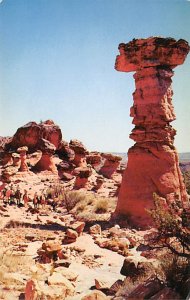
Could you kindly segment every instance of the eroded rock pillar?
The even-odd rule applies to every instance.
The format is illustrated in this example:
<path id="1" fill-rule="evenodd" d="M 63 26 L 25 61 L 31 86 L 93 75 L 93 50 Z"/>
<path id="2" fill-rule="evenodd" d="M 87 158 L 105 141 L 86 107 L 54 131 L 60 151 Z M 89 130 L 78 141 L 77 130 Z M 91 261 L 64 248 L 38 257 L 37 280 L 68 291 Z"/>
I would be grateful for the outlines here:
<path id="1" fill-rule="evenodd" d="M 40 172 L 44 171 L 48 171 L 52 173 L 53 174 L 58 175 L 58 171 L 54 161 L 53 159 L 53 155 L 55 151 L 56 148 L 55 148 L 54 144 L 50 143 L 49 141 L 45 139 L 41 139 L 39 143 L 39 147 L 42 152 L 42 154 L 41 158 L 37 164 L 35 165 L 34 170 Z"/>
<path id="2" fill-rule="evenodd" d="M 22 146 L 24 147 L 19 147 L 17 150 L 18 153 L 20 153 L 21 165 L 19 171 L 24 172 L 28 172 L 29 170 L 26 159 L 26 154 L 28 150 L 28 147 L 26 146 Z"/>
<path id="3" fill-rule="evenodd" d="M 151 37 L 153 38 L 134 40 L 126 44 L 119 44 L 120 55 L 117 56 L 115 67 L 116 70 L 124 72 L 136 72 L 134 76 L 136 89 L 133 95 L 134 102 L 130 114 L 133 119 L 134 128 L 129 136 L 137 143 L 128 150 L 128 162 L 127 167 L 124 173 L 120 191 L 116 210 L 116 214 L 126 214 L 133 224 L 145 227 L 151 225 L 152 221 L 146 210 L 154 207 L 153 197 L 153 193 L 156 193 L 170 202 L 177 199 L 181 201 L 184 206 L 188 204 L 188 199 L 179 165 L 178 154 L 173 144 L 176 132 L 170 124 L 175 118 L 174 109 L 172 103 L 172 98 L 173 92 L 171 87 L 173 72 L 173 68 L 183 63 L 189 51 L 189 46 L 187 42 L 183 40 L 177 41 L 171 38 L 165 38 Z"/>

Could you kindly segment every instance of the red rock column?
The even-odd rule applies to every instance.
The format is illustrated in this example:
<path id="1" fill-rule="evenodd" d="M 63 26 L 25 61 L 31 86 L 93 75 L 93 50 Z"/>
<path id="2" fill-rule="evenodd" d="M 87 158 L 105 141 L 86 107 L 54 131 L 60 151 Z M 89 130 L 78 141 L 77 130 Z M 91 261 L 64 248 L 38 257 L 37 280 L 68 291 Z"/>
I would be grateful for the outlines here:
<path id="1" fill-rule="evenodd" d="M 175 119 L 174 109 L 172 103 L 172 98 L 173 92 L 171 87 L 173 72 L 173 68 L 183 63 L 189 51 L 189 46 L 187 42 L 183 40 L 176 41 L 171 38 L 163 38 L 151 37 L 153 38 L 134 40 L 126 44 L 120 44 L 119 49 L 120 53 L 117 57 L 115 66 L 116 70 L 125 72 L 136 71 L 134 75 L 136 89 L 133 95 L 134 103 L 131 109 L 131 115 L 135 127 L 129 137 L 137 143 L 128 150 L 128 162 L 127 167 L 124 173 L 118 200 L 117 208 L 115 213 L 127 215 L 132 223 L 139 226 L 144 227 L 151 225 L 152 221 L 146 210 L 154 207 L 153 198 L 153 193 L 156 193 L 168 201 L 174 201 L 178 199 L 182 201 L 183 205 L 187 205 L 188 199 L 179 166 L 178 154 L 173 144 L 176 132 L 169 123 Z"/>

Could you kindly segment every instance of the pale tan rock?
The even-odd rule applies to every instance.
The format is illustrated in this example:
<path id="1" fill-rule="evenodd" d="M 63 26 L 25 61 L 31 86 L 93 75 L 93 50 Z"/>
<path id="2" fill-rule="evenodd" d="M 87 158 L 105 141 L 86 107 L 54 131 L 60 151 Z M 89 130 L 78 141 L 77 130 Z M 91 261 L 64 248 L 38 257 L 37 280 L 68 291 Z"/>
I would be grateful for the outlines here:
<path id="1" fill-rule="evenodd" d="M 77 273 L 72 271 L 67 268 L 63 267 L 57 267 L 54 272 L 57 273 L 61 274 L 63 276 L 67 279 L 71 281 L 76 281 L 76 280 L 78 276 L 78 274 Z"/>
<path id="2" fill-rule="evenodd" d="M 71 282 L 65 277 L 62 274 L 55 272 L 50 276 L 48 278 L 48 285 L 53 286 L 61 286 L 65 288 L 66 294 L 67 295 L 68 295 L 72 296 L 74 293 L 74 288 Z"/>
<path id="3" fill-rule="evenodd" d="M 37 264 L 30 267 L 30 268 L 32 275 L 32 279 L 35 279 L 39 281 L 45 281 L 49 278 L 47 277 L 50 276 L 50 272 L 52 271 L 52 265 L 48 264 Z"/>
<path id="4" fill-rule="evenodd" d="M 3 275 L 3 279 L 2 281 L 8 282 L 10 286 L 13 286 L 17 288 L 17 290 L 21 290 L 22 291 L 25 286 L 25 282 L 26 276 L 23 274 L 17 273 L 19 272 L 16 272 L 12 273 L 4 273 Z"/>
<path id="5" fill-rule="evenodd" d="M 81 300 L 105 300 L 109 298 L 105 295 L 105 294 L 100 291 L 94 291 L 89 294 L 83 297 Z"/>

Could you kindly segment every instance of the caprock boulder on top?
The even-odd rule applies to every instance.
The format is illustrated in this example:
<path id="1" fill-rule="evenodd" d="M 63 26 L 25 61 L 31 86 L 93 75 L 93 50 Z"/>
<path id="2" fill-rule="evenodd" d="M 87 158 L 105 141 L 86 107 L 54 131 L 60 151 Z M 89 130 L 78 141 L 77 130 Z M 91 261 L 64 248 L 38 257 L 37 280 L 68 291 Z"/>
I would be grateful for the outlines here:
<path id="1" fill-rule="evenodd" d="M 146 210 L 154 208 L 153 193 L 157 193 L 160 196 L 166 199 L 166 202 L 181 201 L 183 206 L 187 206 L 188 198 L 179 165 L 178 155 L 174 145 L 174 138 L 176 131 L 170 124 L 175 118 L 174 108 L 172 102 L 172 97 L 173 93 L 171 84 L 172 82 L 171 77 L 174 75 L 173 68 L 183 63 L 190 49 L 189 45 L 186 41 L 181 39 L 178 41 L 172 38 L 151 37 L 146 39 L 135 39 L 126 44 L 123 43 L 119 45 L 119 54 L 116 59 L 115 69 L 124 72 L 135 72 L 134 76 L 136 89 L 133 95 L 133 106 L 131 107 L 130 116 L 133 117 L 133 123 L 135 127 L 129 137 L 137 143 L 128 150 L 128 163 L 123 177 L 117 206 L 115 214 L 117 215 L 122 214 L 127 215 L 133 224 L 145 227 L 151 225 L 152 220 Z"/>

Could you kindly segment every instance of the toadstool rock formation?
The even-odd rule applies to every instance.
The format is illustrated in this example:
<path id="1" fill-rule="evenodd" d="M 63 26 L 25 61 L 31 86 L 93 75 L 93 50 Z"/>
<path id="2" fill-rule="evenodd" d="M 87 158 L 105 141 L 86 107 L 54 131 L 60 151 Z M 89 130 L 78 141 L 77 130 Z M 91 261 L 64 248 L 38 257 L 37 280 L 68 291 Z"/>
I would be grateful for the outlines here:
<path id="1" fill-rule="evenodd" d="M 102 153 L 102 157 L 106 160 L 105 161 L 103 165 L 99 171 L 99 173 L 103 175 L 104 177 L 108 178 L 112 178 L 113 175 L 116 171 L 120 164 L 120 162 L 122 159 L 120 156 L 111 154 L 112 153 Z"/>
<path id="2" fill-rule="evenodd" d="M 39 147 L 42 152 L 42 154 L 41 158 L 37 164 L 35 165 L 34 170 L 39 172 L 44 171 L 48 171 L 52 173 L 53 174 L 57 175 L 58 173 L 56 166 L 53 160 L 53 155 L 55 151 L 56 148 L 55 148 L 54 144 L 50 143 L 49 141 L 45 139 L 41 139 L 41 140 L 39 143 Z"/>
<path id="3" fill-rule="evenodd" d="M 19 171 L 24 172 L 30 171 L 29 170 L 26 160 L 26 154 L 28 150 L 28 147 L 26 146 L 22 146 L 24 147 L 19 147 L 17 150 L 18 153 L 20 153 L 21 165 Z"/>
<path id="4" fill-rule="evenodd" d="M 146 227 L 152 223 L 151 219 L 146 210 L 154 207 L 153 194 L 154 192 L 170 201 L 180 200 L 184 206 L 188 200 L 182 176 L 179 167 L 178 155 L 173 143 L 176 132 L 170 124 L 175 118 L 174 108 L 172 104 L 172 97 L 173 93 L 171 85 L 173 73 L 173 68 L 183 63 L 190 49 L 188 43 L 184 40 L 177 41 L 172 38 L 151 37 L 146 39 L 135 39 L 128 43 L 119 45 L 119 49 L 120 55 L 116 57 L 115 69 L 124 72 L 136 72 L 133 76 L 135 80 L 136 89 L 133 95 L 134 104 L 132 105 L 130 116 L 133 117 L 133 123 L 135 127 L 129 137 L 137 143 L 128 150 L 128 163 L 123 177 L 117 206 L 115 214 L 121 214 L 128 215 L 133 224 Z"/>
<path id="5" fill-rule="evenodd" d="M 85 188 L 86 185 L 88 181 L 88 178 L 91 176 L 92 172 L 91 167 L 87 167 L 89 166 L 85 167 L 81 167 L 75 168 L 74 172 L 73 173 L 76 177 L 76 179 L 74 187 L 76 189 Z"/>
<path id="6" fill-rule="evenodd" d="M 75 155 L 74 160 L 73 158 L 73 163 L 78 167 L 86 167 L 87 165 L 86 160 L 86 156 L 88 153 L 87 149 L 85 147 L 82 143 L 82 142 L 79 141 L 75 139 L 76 140 L 71 140 L 69 144 L 70 149 L 72 149 L 74 151 Z"/>

